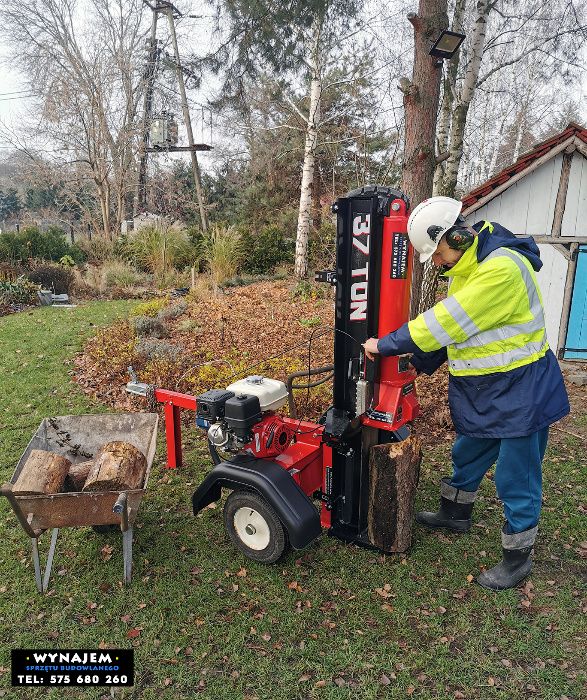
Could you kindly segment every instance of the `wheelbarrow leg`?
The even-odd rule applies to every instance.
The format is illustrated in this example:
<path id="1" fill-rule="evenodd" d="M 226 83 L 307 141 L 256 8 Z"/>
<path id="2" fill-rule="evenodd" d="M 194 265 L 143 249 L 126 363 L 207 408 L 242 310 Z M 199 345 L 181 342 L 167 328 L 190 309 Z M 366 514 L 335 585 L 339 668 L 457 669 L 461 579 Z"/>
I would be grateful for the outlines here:
<path id="1" fill-rule="evenodd" d="M 132 551 L 133 529 L 134 528 L 130 527 L 123 532 L 123 551 L 124 573 L 124 584 L 130 584 L 132 572 Z"/>
<path id="2" fill-rule="evenodd" d="M 41 568 L 38 544 L 38 537 L 31 538 L 32 544 L 32 556 L 35 573 L 35 579 L 38 591 L 41 593 L 47 592 L 49 582 L 59 529 L 55 527 L 52 531 L 51 540 L 45 569 L 43 574 Z"/>
<path id="3" fill-rule="evenodd" d="M 59 532 L 59 528 L 54 528 L 52 532 L 51 541 L 46 565 L 44 574 L 43 583 L 43 592 L 47 591 L 51 573 L 52 566 L 56 545 L 57 537 Z"/>
<path id="4" fill-rule="evenodd" d="M 43 587 L 42 578 L 39 555 L 38 544 L 38 538 L 31 538 L 32 546 L 32 556 L 35 574 L 35 579 L 37 588 L 40 593 L 44 592 L 43 591 Z"/>

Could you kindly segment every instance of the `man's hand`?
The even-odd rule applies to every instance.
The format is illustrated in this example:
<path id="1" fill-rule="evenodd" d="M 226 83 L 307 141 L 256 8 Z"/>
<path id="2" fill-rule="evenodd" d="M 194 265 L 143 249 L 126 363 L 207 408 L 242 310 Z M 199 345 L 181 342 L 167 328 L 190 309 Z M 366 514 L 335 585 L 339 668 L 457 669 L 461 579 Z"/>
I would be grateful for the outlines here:
<path id="1" fill-rule="evenodd" d="M 378 340 L 377 338 L 369 338 L 363 345 L 367 358 L 372 361 L 375 359 L 375 355 L 379 353 L 377 346 Z"/>

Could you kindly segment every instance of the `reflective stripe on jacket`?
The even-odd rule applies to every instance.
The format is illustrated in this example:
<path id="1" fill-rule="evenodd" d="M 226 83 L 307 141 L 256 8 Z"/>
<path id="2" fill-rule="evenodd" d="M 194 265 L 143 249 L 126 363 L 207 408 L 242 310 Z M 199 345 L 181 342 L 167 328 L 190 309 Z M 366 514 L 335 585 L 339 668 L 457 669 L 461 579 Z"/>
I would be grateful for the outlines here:
<path id="1" fill-rule="evenodd" d="M 529 261 L 522 255 L 505 247 L 497 248 L 481 261 L 477 260 L 477 238 L 472 247 L 466 251 L 458 262 L 445 274 L 452 279 L 448 297 L 407 324 L 411 338 L 421 351 L 430 352 L 447 346 L 449 370 L 453 376 L 482 375 L 508 371 L 535 362 L 545 355 L 548 349 L 542 300 L 534 271 Z M 492 231 L 493 226 L 486 221 L 483 227 Z"/>
<path id="2" fill-rule="evenodd" d="M 544 342 L 541 298 L 533 273 L 527 275 L 528 265 L 534 270 L 540 270 L 541 264 L 538 248 L 532 238 L 517 237 L 498 223 L 478 222 L 473 227 L 479 235 L 473 248 L 466 252 L 448 274 L 452 279 L 449 298 L 435 307 L 439 312 L 427 316 L 438 338 L 434 336 L 422 316 L 379 339 L 378 350 L 384 356 L 411 353 L 411 363 L 418 371 L 430 375 L 447 360 L 447 347 L 438 343 L 442 333 L 453 361 L 470 362 L 471 358 L 463 355 L 471 351 L 484 351 L 472 358 L 480 363 L 503 362 L 505 353 L 512 352 L 504 359 L 511 364 L 505 369 L 480 367 L 472 373 L 450 369 L 448 397 L 452 419 L 457 433 L 474 437 L 493 438 L 511 438 L 527 436 L 557 421 L 569 412 L 569 403 L 560 368 L 551 350 L 547 350 L 535 361 L 529 359 L 535 354 L 531 344 Z M 527 363 L 518 366 L 519 360 L 513 360 L 514 354 L 519 352 Z M 414 342 L 409 326 L 413 326 L 420 345 Z M 517 338 L 516 348 L 509 345 Z M 488 271 L 494 271 L 496 276 L 486 275 Z M 521 258 L 529 264 L 519 265 Z"/>

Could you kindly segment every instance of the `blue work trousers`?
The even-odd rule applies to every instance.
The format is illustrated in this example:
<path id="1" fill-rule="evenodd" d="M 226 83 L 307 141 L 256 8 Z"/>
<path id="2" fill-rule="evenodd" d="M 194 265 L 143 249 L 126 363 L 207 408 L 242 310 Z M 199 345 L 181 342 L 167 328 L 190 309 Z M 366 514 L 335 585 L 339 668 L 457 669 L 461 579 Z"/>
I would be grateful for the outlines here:
<path id="1" fill-rule="evenodd" d="M 490 438 L 479 438 L 457 435 L 452 451 L 453 475 L 450 483 L 453 487 L 465 491 L 476 492 L 486 472 L 496 463 L 495 484 L 498 496 L 503 502 L 508 534 L 523 532 L 537 525 L 540 517 L 542 489 L 542 464 L 548 439 L 548 427 L 524 437 L 496 439 Z"/>

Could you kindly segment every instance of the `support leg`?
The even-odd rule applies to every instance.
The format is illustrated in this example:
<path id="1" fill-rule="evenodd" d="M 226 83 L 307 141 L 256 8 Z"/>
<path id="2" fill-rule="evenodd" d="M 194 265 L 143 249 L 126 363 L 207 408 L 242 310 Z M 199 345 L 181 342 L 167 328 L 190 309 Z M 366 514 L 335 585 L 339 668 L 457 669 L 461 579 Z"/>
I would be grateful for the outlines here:
<path id="1" fill-rule="evenodd" d="M 51 540 L 46 564 L 44 572 L 41 567 L 38 543 L 39 537 L 31 538 L 32 546 L 32 557 L 34 568 L 36 585 L 39 592 L 42 593 L 46 592 L 50 578 L 53 560 L 55 552 L 57 539 L 59 531 L 58 527 L 52 530 Z"/>
<path id="2" fill-rule="evenodd" d="M 131 527 L 123 532 L 123 550 L 124 572 L 124 583 L 130 585 L 132 573 L 132 548 L 133 528 Z"/>
<path id="3" fill-rule="evenodd" d="M 167 468 L 172 468 L 181 467 L 182 463 L 181 434 L 180 408 L 167 401 L 164 408 L 167 449 Z"/>
<path id="4" fill-rule="evenodd" d="M 36 585 L 39 592 L 42 593 L 43 591 L 43 586 L 38 547 L 38 538 L 31 538 L 32 546 L 32 557 L 34 568 Z"/>
<path id="5" fill-rule="evenodd" d="M 43 592 L 47 591 L 51 573 L 52 566 L 56 545 L 59 529 L 55 527 L 52 531 L 51 541 L 46 565 L 43 580 Z"/>

